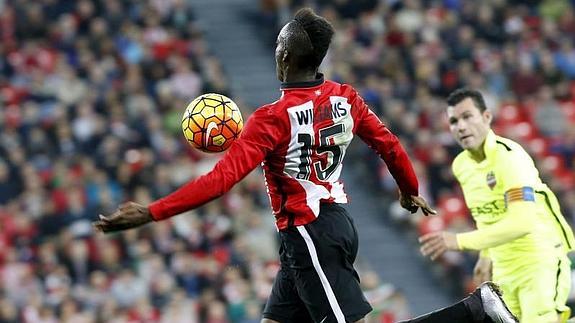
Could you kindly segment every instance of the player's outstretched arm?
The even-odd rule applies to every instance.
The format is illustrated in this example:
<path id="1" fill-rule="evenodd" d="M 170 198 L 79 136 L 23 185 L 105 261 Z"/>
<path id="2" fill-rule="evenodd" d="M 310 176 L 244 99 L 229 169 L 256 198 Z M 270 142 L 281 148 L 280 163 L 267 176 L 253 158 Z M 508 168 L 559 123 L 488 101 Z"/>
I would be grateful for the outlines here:
<path id="1" fill-rule="evenodd" d="M 429 233 L 419 238 L 419 242 L 421 243 L 420 252 L 425 256 L 429 256 L 433 260 L 437 259 L 444 253 L 449 250 L 459 250 L 456 235 L 453 233 L 445 231 L 438 231 Z"/>
<path id="2" fill-rule="evenodd" d="M 152 221 L 153 220 L 148 207 L 142 205 L 134 202 L 128 202 L 119 206 L 119 208 L 112 214 L 107 216 L 103 215 L 99 215 L 99 220 L 92 223 L 92 226 L 98 231 L 107 233 L 121 231 L 141 226 Z"/>
<path id="3" fill-rule="evenodd" d="M 522 237 L 532 232 L 536 224 L 536 217 L 530 208 L 533 207 L 527 202 L 516 202 L 511 204 L 504 218 L 493 224 L 487 227 L 463 233 L 458 234 L 442 231 L 429 233 L 419 238 L 421 245 L 421 251 L 424 256 L 429 256 L 432 260 L 436 259 L 448 250 L 482 250 L 492 248 Z"/>
<path id="4" fill-rule="evenodd" d="M 275 116 L 266 109 L 260 109 L 252 114 L 245 127 L 241 137 L 237 139 L 223 157 L 210 172 L 188 182 L 172 193 L 153 202 L 148 207 L 133 202 L 129 202 L 121 205 L 116 212 L 108 216 L 100 215 L 98 220 L 92 224 L 95 229 L 102 232 L 112 232 L 125 230 L 137 227 L 152 221 L 160 221 L 200 206 L 224 194 L 261 163 L 268 152 L 272 150 L 275 144 L 275 137 L 270 134 L 276 134 Z"/>

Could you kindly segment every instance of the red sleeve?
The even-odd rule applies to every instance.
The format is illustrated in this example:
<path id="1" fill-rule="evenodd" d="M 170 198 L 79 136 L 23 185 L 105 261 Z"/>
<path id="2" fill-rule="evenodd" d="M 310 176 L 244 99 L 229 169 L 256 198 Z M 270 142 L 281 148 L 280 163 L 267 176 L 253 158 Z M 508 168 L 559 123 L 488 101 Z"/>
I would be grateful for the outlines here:
<path id="1" fill-rule="evenodd" d="M 409 157 L 398 139 L 381 121 L 369 108 L 354 90 L 351 96 L 352 114 L 354 121 L 354 132 L 371 148 L 377 152 L 379 156 L 383 159 L 403 194 L 418 195 L 418 181 Z"/>
<path id="2" fill-rule="evenodd" d="M 210 172 L 190 181 L 172 193 L 151 203 L 149 209 L 154 220 L 159 221 L 198 207 L 224 194 L 228 191 L 262 162 L 267 154 L 274 148 L 278 130 L 275 124 L 276 117 L 265 108 L 260 108 L 254 112 L 247 122 L 241 136 L 230 147 L 223 157 Z"/>

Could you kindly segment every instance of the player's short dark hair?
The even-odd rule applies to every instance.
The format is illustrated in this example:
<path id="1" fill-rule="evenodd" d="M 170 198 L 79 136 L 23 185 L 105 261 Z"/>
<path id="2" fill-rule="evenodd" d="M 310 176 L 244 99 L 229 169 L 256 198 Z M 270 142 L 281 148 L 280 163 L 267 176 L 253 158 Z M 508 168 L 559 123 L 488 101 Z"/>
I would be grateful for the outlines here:
<path id="1" fill-rule="evenodd" d="M 474 103 L 475 107 L 477 107 L 481 113 L 487 110 L 487 107 L 484 99 L 482 95 L 479 91 L 467 88 L 461 88 L 456 90 L 449 95 L 447 99 L 448 106 L 454 106 L 466 99 L 471 98 Z"/>
<path id="2" fill-rule="evenodd" d="M 330 45 L 334 32 L 333 26 L 324 18 L 314 13 L 313 9 L 307 8 L 302 8 L 296 12 L 290 28 L 293 32 L 286 40 L 286 44 L 289 49 L 296 57 L 298 67 L 304 69 L 306 68 L 315 69 L 320 65 L 324 58 Z"/>

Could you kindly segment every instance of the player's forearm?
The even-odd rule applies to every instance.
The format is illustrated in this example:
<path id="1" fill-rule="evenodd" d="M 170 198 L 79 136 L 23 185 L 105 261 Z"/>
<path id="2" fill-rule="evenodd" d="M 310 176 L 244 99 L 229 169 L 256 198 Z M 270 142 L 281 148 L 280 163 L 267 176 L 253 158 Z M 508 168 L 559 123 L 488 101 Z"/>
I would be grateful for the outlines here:
<path id="1" fill-rule="evenodd" d="M 189 182 L 171 194 L 152 203 L 149 207 L 151 213 L 154 220 L 159 221 L 198 207 L 221 196 L 227 192 L 238 182 L 253 170 L 264 159 L 264 152 L 258 144 L 243 140 L 239 140 L 232 145 L 221 161 L 219 161 L 211 172 L 196 179 Z"/>
<path id="2" fill-rule="evenodd" d="M 149 209 L 153 219 L 157 221 L 165 219 L 200 206 L 222 195 L 228 190 L 220 174 L 214 170 L 214 171 L 189 182 L 174 192 L 163 198 L 157 200 L 150 204 Z"/>
<path id="3" fill-rule="evenodd" d="M 496 230 L 490 229 L 477 230 L 469 232 L 458 234 L 457 237 L 459 248 L 463 250 L 479 250 L 496 247 L 519 238 L 529 233 L 528 231 L 519 229 L 503 229 L 499 228 Z"/>
<path id="4" fill-rule="evenodd" d="M 460 250 L 481 250 L 498 246 L 512 241 L 522 237 L 532 232 L 535 225 L 535 214 L 533 213 L 532 204 L 524 202 L 519 203 L 514 203 L 510 205 L 507 211 L 508 215 L 498 222 L 487 227 L 469 232 L 457 234 L 457 239 Z"/>

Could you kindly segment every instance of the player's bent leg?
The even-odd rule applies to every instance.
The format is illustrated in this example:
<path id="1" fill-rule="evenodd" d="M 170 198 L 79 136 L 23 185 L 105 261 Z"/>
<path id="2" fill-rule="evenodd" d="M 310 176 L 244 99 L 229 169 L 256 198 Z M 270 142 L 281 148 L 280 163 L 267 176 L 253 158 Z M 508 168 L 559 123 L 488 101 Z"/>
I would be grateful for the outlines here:
<path id="1" fill-rule="evenodd" d="M 480 292 L 482 303 L 482 307 L 486 314 L 492 321 L 504 323 L 509 322 L 520 322 L 512 313 L 508 308 L 505 303 L 502 297 L 502 293 L 498 286 L 491 282 L 484 282 L 478 289 Z"/>
<path id="2" fill-rule="evenodd" d="M 361 321 L 372 309 L 365 297 L 359 283 L 359 277 L 353 266 L 357 251 L 358 237 L 353 222 L 342 207 L 337 205 L 321 205 L 319 217 L 312 223 L 287 229 L 280 232 L 285 249 L 286 263 L 290 265 L 290 275 L 293 279 L 299 296 L 313 321 L 325 323 L 336 323 Z"/>
<path id="3" fill-rule="evenodd" d="M 481 322 L 483 319 L 476 319 L 466 304 L 469 298 L 467 298 L 459 302 L 448 307 L 441 309 L 435 311 L 412 319 L 399 322 L 400 323 L 440 323 L 457 322 L 461 323 L 472 322 Z"/>
<path id="4" fill-rule="evenodd" d="M 575 318 L 572 319 L 574 320 L 570 320 L 571 310 L 569 309 L 563 312 L 558 314 L 558 322 L 561 323 L 565 323 L 573 321 L 575 321 Z"/>
<path id="5" fill-rule="evenodd" d="M 280 322 L 269 319 L 264 318 L 264 319 L 261 320 L 261 323 L 282 323 Z M 354 322 L 355 323 L 365 323 L 365 318 L 364 320 L 363 318 L 359 320 Z"/>
<path id="6" fill-rule="evenodd" d="M 542 322 L 548 323 L 565 322 L 565 316 L 569 316 L 569 309 L 566 305 L 567 300 L 571 283 L 569 260 L 565 257 L 559 257 L 554 266 L 546 266 L 535 273 L 536 275 L 519 290 L 519 296 L 521 307 L 521 321 L 526 323 L 535 322 L 537 323 Z"/>
<path id="7" fill-rule="evenodd" d="M 305 306 L 301 300 L 297 292 L 293 278 L 289 273 L 289 270 L 284 267 L 281 267 L 276 276 L 273 287 L 263 312 L 262 317 L 262 323 L 268 323 L 277 322 L 281 323 L 296 322 L 313 322 Z"/>
<path id="8" fill-rule="evenodd" d="M 453 305 L 419 317 L 411 320 L 400 322 L 403 323 L 446 323 L 450 322 L 465 323 L 489 321 L 496 323 L 514 323 L 518 321 L 507 308 L 501 297 L 500 292 L 496 285 L 490 282 L 484 283 L 470 295 L 461 301 Z"/>
<path id="9" fill-rule="evenodd" d="M 565 323 L 569 318 L 571 314 L 571 309 L 566 305 L 568 300 L 571 289 L 572 284 L 571 269 L 571 260 L 566 256 L 561 258 L 560 271 L 558 277 L 558 281 L 556 303 L 557 309 L 559 313 L 558 315 L 560 323 Z"/>
<path id="10" fill-rule="evenodd" d="M 521 309 L 517 291 L 520 286 L 521 286 L 521 282 L 519 282 L 515 279 L 501 278 L 498 280 L 496 280 L 500 291 L 501 291 L 503 300 L 505 304 L 510 311 L 516 317 L 521 318 Z"/>

